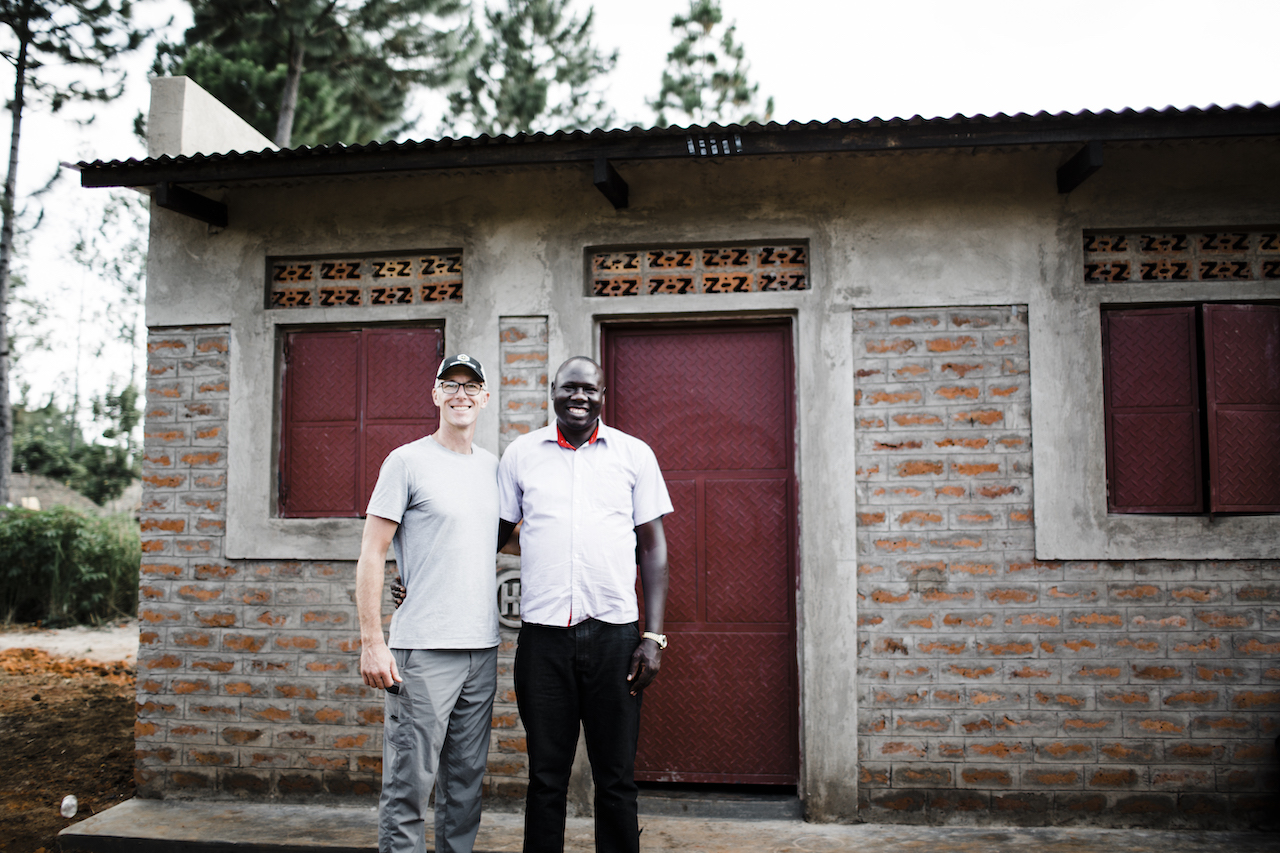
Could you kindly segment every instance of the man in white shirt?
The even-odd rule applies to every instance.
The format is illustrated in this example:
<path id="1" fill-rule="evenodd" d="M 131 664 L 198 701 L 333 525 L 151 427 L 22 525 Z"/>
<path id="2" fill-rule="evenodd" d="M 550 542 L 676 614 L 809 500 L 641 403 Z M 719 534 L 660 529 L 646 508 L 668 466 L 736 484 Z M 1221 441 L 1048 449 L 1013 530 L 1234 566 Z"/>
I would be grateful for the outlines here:
<path id="1" fill-rule="evenodd" d="M 521 628 L 514 672 L 518 706 L 527 735 L 529 770 L 524 842 L 525 853 L 559 853 L 563 850 L 568 781 L 581 721 L 595 784 L 595 849 L 609 853 L 638 852 L 637 788 L 633 776 L 643 690 L 657 675 L 666 638 L 662 633 L 668 581 L 666 546 L 661 517 L 673 510 L 657 461 L 647 443 L 602 424 L 600 416 L 605 390 L 599 365 L 584 356 L 567 360 L 557 372 L 552 394 L 556 423 L 522 436 L 509 446 L 499 466 L 499 548 L 521 521 Z M 637 556 L 645 600 L 645 633 L 640 634 L 635 587 Z"/>
<path id="2" fill-rule="evenodd" d="M 441 853 L 471 853 L 479 826 L 481 785 L 486 767 L 496 678 L 498 634 L 494 545 L 497 522 L 496 456 L 472 444 L 477 417 L 489 400 L 483 367 L 463 353 L 442 361 L 431 396 L 441 415 L 437 432 L 393 450 L 384 463 L 367 511 L 356 578 L 356 595 L 362 642 L 360 672 L 366 685 L 387 690 L 384 718 L 383 785 L 379 806 L 379 853 L 422 853 L 425 849 L 424 813 L 433 785 L 436 791 L 434 848 Z M 382 590 L 387 551 L 393 541 L 401 580 L 410 591 L 391 622 L 389 645 L 382 633 Z"/>

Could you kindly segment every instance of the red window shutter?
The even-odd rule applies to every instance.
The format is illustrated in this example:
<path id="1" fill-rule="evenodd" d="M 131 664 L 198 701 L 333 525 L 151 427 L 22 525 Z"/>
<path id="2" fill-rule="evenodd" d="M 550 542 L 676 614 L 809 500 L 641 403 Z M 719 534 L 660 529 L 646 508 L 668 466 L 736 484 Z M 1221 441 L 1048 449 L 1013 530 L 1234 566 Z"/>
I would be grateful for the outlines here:
<path id="1" fill-rule="evenodd" d="M 286 362 L 283 376 L 280 511 L 282 517 L 350 517 L 363 515 L 383 461 L 392 449 L 434 431 L 438 423 L 438 412 L 431 398 L 434 373 L 442 355 L 443 334 L 439 328 L 416 329 L 372 329 L 361 331 L 291 332 L 286 337 Z"/>
<path id="2" fill-rule="evenodd" d="M 285 516 L 349 516 L 357 514 L 355 486 L 359 457 L 360 332 L 294 332 L 286 336 L 286 362 L 283 380 L 283 420 L 280 515 Z"/>
<path id="3" fill-rule="evenodd" d="M 1280 307 L 1267 305 L 1208 305 L 1204 307 L 1208 443 L 1210 466 L 1210 508 L 1212 512 L 1280 512 Z"/>
<path id="4" fill-rule="evenodd" d="M 443 337 L 440 329 L 388 329 L 365 331 L 365 415 L 363 437 L 364 468 L 358 514 L 364 515 L 382 464 L 393 449 L 435 431 L 439 422 L 439 412 L 431 397 L 436 371 L 442 358 Z"/>
<path id="5" fill-rule="evenodd" d="M 1203 508 L 1195 307 L 1104 311 L 1104 400 L 1107 440 L 1108 510 L 1119 513 L 1203 512 Z"/>

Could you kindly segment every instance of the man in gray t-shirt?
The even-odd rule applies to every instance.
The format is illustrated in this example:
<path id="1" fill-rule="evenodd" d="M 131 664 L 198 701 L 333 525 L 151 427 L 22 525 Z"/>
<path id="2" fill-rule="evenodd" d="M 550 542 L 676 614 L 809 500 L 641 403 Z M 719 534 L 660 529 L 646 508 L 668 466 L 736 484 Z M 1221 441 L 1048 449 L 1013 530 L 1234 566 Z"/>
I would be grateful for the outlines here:
<path id="1" fill-rule="evenodd" d="M 357 568 L 356 593 L 362 644 L 360 671 L 366 685 L 387 690 L 384 719 L 383 784 L 379 807 L 379 853 L 425 850 L 425 810 L 433 785 L 436 791 L 434 848 L 441 853 L 470 853 L 480 821 L 480 791 L 487 760 L 491 714 L 496 684 L 497 619 L 494 550 L 498 526 L 496 472 L 498 460 L 492 453 L 472 445 L 478 415 L 489 399 L 483 368 L 477 360 L 462 353 L 442 361 L 431 396 L 441 413 L 437 432 L 395 449 L 385 460 L 369 504 Z M 383 639 L 382 590 L 387 551 L 393 542 L 401 581 L 411 591 L 392 619 L 389 644 Z"/>

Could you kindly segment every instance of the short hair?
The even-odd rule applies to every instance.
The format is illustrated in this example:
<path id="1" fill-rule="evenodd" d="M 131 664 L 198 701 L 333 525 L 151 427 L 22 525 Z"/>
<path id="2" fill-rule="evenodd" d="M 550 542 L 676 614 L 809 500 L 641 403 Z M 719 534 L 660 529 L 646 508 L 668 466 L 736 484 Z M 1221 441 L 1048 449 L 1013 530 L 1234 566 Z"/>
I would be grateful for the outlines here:
<path id="1" fill-rule="evenodd" d="M 557 369 L 554 376 L 553 387 L 558 384 L 558 380 L 561 373 L 571 364 L 575 362 L 585 362 L 593 366 L 600 374 L 602 381 L 604 376 L 603 369 L 600 364 L 590 357 L 582 355 L 576 355 L 565 360 Z"/>

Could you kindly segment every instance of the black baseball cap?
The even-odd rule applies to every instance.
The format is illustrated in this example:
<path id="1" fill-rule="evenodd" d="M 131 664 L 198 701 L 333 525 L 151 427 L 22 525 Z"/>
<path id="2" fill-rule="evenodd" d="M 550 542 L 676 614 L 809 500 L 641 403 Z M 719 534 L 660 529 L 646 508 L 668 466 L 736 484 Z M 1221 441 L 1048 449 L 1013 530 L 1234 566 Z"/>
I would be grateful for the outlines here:
<path id="1" fill-rule="evenodd" d="M 487 383 L 487 378 L 483 367 L 477 359 L 464 353 L 445 358 L 441 363 L 436 374 L 438 380 L 446 372 L 452 368 L 459 367 L 469 369 L 482 383 Z"/>

